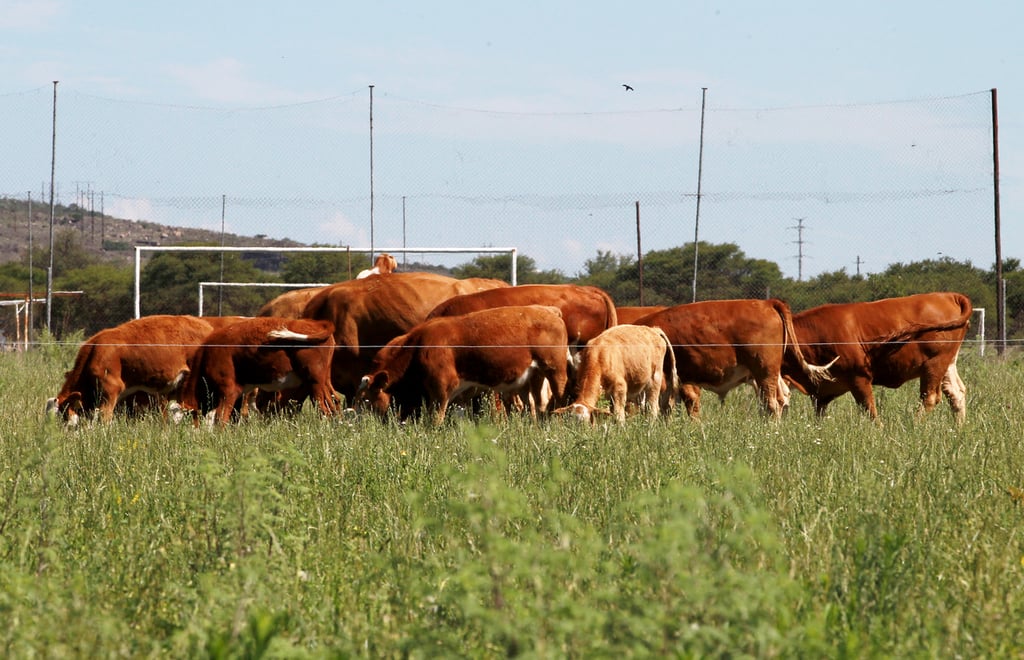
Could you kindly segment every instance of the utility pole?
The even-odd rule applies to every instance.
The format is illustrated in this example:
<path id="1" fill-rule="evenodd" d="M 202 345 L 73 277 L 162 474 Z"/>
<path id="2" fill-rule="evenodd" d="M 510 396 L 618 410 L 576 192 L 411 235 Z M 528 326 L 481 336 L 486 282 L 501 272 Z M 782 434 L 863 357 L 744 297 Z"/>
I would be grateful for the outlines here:
<path id="1" fill-rule="evenodd" d="M 369 85 L 369 144 L 370 152 L 369 156 L 370 192 L 370 252 L 369 257 L 371 266 L 374 261 L 374 156 L 373 133 L 373 92 L 374 84 Z"/>
<path id="2" fill-rule="evenodd" d="M 51 160 L 50 194 L 49 199 L 50 204 L 49 223 L 49 263 L 47 271 L 46 316 L 47 333 L 52 333 L 53 272 L 54 266 L 54 231 L 55 209 L 55 163 L 56 141 L 56 122 L 57 86 L 59 81 L 54 80 L 53 85 L 53 102 Z"/>
<path id="3" fill-rule="evenodd" d="M 862 260 L 859 255 L 857 255 L 856 260 L 856 276 L 859 278 L 861 275 L 861 266 L 864 262 Z"/>
<path id="4" fill-rule="evenodd" d="M 707 88 L 703 87 L 702 94 L 699 145 L 698 162 L 698 174 L 696 198 L 696 207 L 694 229 L 694 263 L 692 283 L 692 302 L 697 302 L 697 286 L 698 264 L 700 209 L 702 194 L 702 181 L 703 159 L 705 117 Z"/>
<path id="5" fill-rule="evenodd" d="M 803 236 L 804 222 L 805 218 L 794 218 L 798 225 L 790 227 L 790 229 L 797 229 L 798 234 L 798 238 L 795 242 L 798 246 L 798 281 L 802 281 L 803 248 L 804 243 Z"/>

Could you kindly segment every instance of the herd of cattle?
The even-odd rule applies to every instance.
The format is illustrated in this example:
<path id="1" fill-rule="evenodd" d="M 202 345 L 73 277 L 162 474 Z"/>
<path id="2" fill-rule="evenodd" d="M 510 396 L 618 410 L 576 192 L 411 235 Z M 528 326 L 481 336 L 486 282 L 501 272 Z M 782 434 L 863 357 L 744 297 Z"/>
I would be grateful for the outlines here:
<path id="1" fill-rule="evenodd" d="M 596 287 L 565 284 L 511 286 L 497 279 L 458 279 L 421 272 L 389 272 L 393 267 L 325 287 L 288 292 L 268 303 L 255 317 L 146 316 L 99 332 L 83 343 L 58 395 L 47 402 L 47 410 L 72 424 L 83 418 L 112 419 L 118 404 L 173 401 L 196 421 L 208 416 L 222 425 L 244 410 L 294 406 L 310 398 L 324 415 L 338 414 L 343 406 L 406 419 L 427 414 L 440 423 L 452 402 L 463 402 L 474 411 L 487 404 L 511 411 L 566 414 L 585 419 L 612 413 L 620 422 L 631 408 L 656 416 L 670 412 L 679 398 L 691 417 L 699 417 L 702 388 L 721 396 L 746 382 L 753 386 L 766 415 L 777 418 L 789 402 L 791 387 L 811 397 L 820 415 L 831 401 L 849 391 L 871 418 L 878 419 L 872 386 L 896 387 L 919 378 L 921 409 L 928 412 L 945 394 L 958 422 L 964 420 L 966 389 L 955 364 L 973 312 L 968 297 L 946 291 L 860 303 L 824 305 L 795 314 L 780 300 L 719 300 L 664 307 L 617 307 L 607 293 Z M 597 408 L 603 395 L 611 409 Z"/>

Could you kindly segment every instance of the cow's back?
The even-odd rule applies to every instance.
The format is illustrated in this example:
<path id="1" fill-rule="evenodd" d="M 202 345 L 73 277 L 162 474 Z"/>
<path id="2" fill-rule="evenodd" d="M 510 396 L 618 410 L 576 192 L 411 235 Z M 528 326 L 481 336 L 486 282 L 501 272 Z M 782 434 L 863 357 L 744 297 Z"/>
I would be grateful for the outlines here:
<path id="1" fill-rule="evenodd" d="M 319 286 L 291 290 L 281 294 L 264 304 L 257 312 L 256 316 L 263 317 L 299 318 L 309 301 L 325 287 Z"/>
<path id="2" fill-rule="evenodd" d="M 570 345 L 581 346 L 608 328 L 617 325 L 617 313 L 611 297 L 598 287 L 567 284 L 530 284 L 484 291 L 456 296 L 441 303 L 429 313 L 428 318 L 457 316 L 497 307 L 532 305 L 544 305 L 556 307 L 560 310 L 567 330 Z"/>

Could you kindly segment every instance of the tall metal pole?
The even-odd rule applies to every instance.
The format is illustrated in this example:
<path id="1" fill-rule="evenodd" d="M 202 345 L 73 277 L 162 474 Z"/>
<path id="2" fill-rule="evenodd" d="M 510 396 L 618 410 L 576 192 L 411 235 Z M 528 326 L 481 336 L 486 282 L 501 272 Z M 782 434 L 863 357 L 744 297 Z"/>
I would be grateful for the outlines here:
<path id="1" fill-rule="evenodd" d="M 705 86 L 702 90 L 702 96 L 700 130 L 699 147 L 698 172 L 695 225 L 694 236 L 694 264 L 692 286 L 692 301 L 697 302 L 697 282 L 700 209 L 702 194 L 702 168 L 703 156 L 706 97 L 707 88 Z"/>
<path id="2" fill-rule="evenodd" d="M 370 155 L 370 252 L 369 256 L 371 265 L 374 261 L 374 159 L 373 136 L 373 92 L 374 84 L 369 85 L 369 111 Z"/>
<path id="3" fill-rule="evenodd" d="M 28 276 L 29 284 L 28 290 L 29 298 L 28 308 L 26 312 L 27 316 L 28 327 L 26 331 L 26 343 L 31 346 L 31 333 L 33 326 L 34 289 L 33 264 L 33 244 L 32 221 L 32 191 L 28 190 L 28 266 L 29 272 Z"/>
<path id="4" fill-rule="evenodd" d="M 638 263 L 639 305 L 644 305 L 643 265 L 643 257 L 641 243 L 640 205 L 640 201 L 635 201 L 636 230 Z"/>
<path id="5" fill-rule="evenodd" d="M 1005 298 L 1005 288 L 1003 284 L 1003 270 L 1002 265 L 1000 202 L 999 174 L 998 109 L 996 88 L 991 88 L 991 95 L 993 154 L 994 200 L 994 222 L 996 271 L 997 295 L 997 354 L 1002 356 L 1005 349 L 1006 337 Z"/>
<path id="6" fill-rule="evenodd" d="M 55 158 L 57 89 L 58 81 L 53 81 L 52 141 L 51 146 L 50 210 L 49 221 L 49 263 L 47 271 L 46 316 L 47 333 L 52 333 L 53 272 L 54 264 L 54 229 L 55 207 Z"/>
<path id="7" fill-rule="evenodd" d="M 406 196 L 402 195 L 402 228 L 403 226 L 402 234 L 403 238 L 402 242 L 403 248 L 407 247 L 406 236 Z M 403 270 L 407 264 L 407 253 L 403 251 Z"/>
<path id="8" fill-rule="evenodd" d="M 225 247 L 225 227 L 226 205 L 226 194 L 222 194 L 221 232 L 221 247 Z M 218 316 L 223 316 L 223 285 L 218 285 Z M 224 279 L 224 252 L 222 251 L 220 255 L 220 268 L 219 281 L 223 283 Z"/>

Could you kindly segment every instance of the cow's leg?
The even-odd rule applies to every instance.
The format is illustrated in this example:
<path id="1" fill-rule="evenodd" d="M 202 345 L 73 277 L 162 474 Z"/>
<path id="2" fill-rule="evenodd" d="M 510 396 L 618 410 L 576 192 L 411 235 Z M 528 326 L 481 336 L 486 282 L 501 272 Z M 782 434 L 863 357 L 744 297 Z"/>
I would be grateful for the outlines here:
<path id="1" fill-rule="evenodd" d="M 760 400 L 761 406 L 764 412 L 772 418 L 776 420 L 781 419 L 782 411 L 778 398 L 777 385 L 779 378 L 777 374 L 770 374 L 754 381 L 756 390 Z"/>
<path id="2" fill-rule="evenodd" d="M 215 418 L 216 422 L 221 426 L 225 426 L 229 422 L 234 409 L 235 404 L 243 393 L 242 387 L 236 385 L 229 388 L 222 389 L 220 393 L 220 399 L 216 409 Z"/>
<path id="3" fill-rule="evenodd" d="M 626 415 L 627 389 L 625 381 L 621 380 L 617 380 L 612 383 L 608 393 L 612 411 L 616 419 L 620 424 L 625 423 Z"/>
<path id="4" fill-rule="evenodd" d="M 662 374 L 659 371 L 648 383 L 645 389 L 644 396 L 648 415 L 653 418 L 657 418 L 659 414 L 661 406 L 660 398 L 663 382 Z"/>
<path id="5" fill-rule="evenodd" d="M 955 419 L 958 424 L 962 424 L 965 420 L 966 414 L 966 387 L 959 375 L 955 359 L 948 368 L 942 382 L 942 390 L 945 394 L 954 413 Z"/>
<path id="6" fill-rule="evenodd" d="M 871 379 L 862 376 L 852 378 L 850 390 L 856 402 L 867 412 L 872 420 L 879 420 L 874 398 Z"/>
<path id="7" fill-rule="evenodd" d="M 115 409 L 126 389 L 125 385 L 121 378 L 112 374 L 109 374 L 102 378 L 98 384 L 100 390 L 99 395 L 99 403 L 97 411 L 99 419 L 105 423 L 108 423 L 112 421 Z"/>

